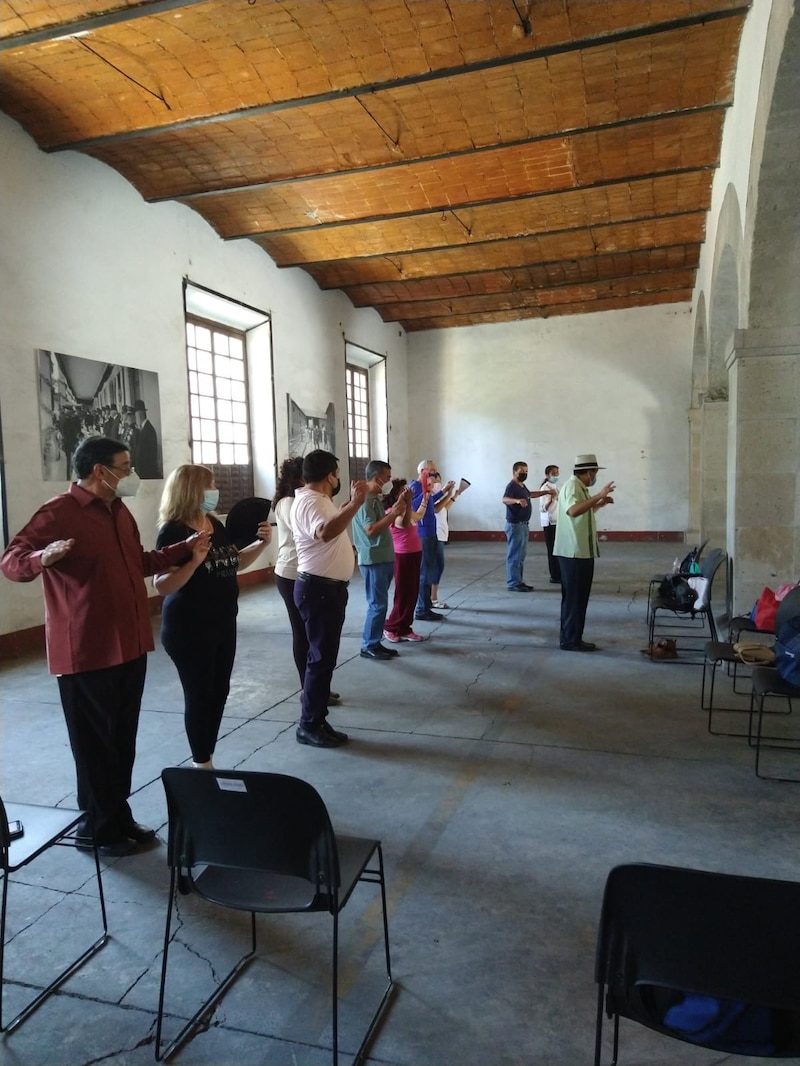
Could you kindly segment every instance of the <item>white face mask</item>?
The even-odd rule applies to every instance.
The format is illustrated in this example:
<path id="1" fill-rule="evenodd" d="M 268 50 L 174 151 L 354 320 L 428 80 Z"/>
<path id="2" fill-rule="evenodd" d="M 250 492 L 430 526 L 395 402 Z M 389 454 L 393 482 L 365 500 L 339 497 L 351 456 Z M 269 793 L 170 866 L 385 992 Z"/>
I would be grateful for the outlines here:
<path id="1" fill-rule="evenodd" d="M 133 497 L 137 494 L 141 481 L 136 472 L 132 470 L 130 473 L 118 479 L 114 488 L 115 495 L 120 498 L 127 497 Z M 113 475 L 114 471 L 106 467 Z"/>
<path id="2" fill-rule="evenodd" d="M 382 485 L 381 491 L 384 496 L 389 494 L 392 490 L 393 486 L 391 480 Z"/>

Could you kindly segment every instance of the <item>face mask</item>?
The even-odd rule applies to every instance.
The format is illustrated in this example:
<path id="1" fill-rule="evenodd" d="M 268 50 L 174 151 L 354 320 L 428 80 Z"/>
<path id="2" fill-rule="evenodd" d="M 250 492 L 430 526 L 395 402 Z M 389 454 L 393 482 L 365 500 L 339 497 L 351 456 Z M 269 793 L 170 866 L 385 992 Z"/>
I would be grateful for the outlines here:
<path id="1" fill-rule="evenodd" d="M 117 497 L 133 497 L 137 494 L 140 484 L 140 477 L 133 471 L 128 475 L 118 478 L 114 491 Z M 115 477 L 114 471 L 106 467 Z"/>
<path id="2" fill-rule="evenodd" d="M 559 480 L 559 475 L 550 475 L 548 479 L 552 484 L 556 484 Z"/>
<path id="3" fill-rule="evenodd" d="M 518 481 L 522 482 L 526 481 L 528 476 L 527 472 L 519 472 L 517 475 Z"/>
<path id="4" fill-rule="evenodd" d="M 593 487 L 596 483 L 597 479 L 597 473 L 593 474 L 589 482 L 589 487 Z"/>
<path id="5" fill-rule="evenodd" d="M 220 494 L 218 489 L 206 489 L 204 492 L 204 497 L 200 504 L 200 509 L 204 514 L 215 510 L 219 501 Z"/>
<path id="6" fill-rule="evenodd" d="M 336 484 L 332 491 L 332 497 L 337 495 L 341 488 L 341 480 L 337 478 Z"/>
<path id="7" fill-rule="evenodd" d="M 381 493 L 385 496 L 391 493 L 393 486 L 391 481 L 387 481 L 381 488 Z"/>

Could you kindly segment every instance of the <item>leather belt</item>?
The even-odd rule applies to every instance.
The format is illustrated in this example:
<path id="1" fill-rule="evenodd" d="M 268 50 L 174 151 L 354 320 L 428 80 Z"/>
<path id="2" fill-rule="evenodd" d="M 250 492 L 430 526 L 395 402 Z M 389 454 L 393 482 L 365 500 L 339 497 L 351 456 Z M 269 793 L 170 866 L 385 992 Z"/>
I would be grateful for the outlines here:
<path id="1" fill-rule="evenodd" d="M 317 582 L 325 584 L 348 587 L 349 581 L 334 579 L 318 575 L 298 571 L 297 578 L 302 581 Z"/>

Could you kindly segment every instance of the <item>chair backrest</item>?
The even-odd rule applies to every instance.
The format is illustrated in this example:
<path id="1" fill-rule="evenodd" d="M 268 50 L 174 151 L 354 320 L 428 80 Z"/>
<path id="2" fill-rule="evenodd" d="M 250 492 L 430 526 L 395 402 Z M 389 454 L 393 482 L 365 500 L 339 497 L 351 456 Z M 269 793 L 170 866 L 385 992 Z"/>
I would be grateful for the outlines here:
<path id="1" fill-rule="evenodd" d="M 205 770 L 175 767 L 164 769 L 161 775 L 166 794 L 169 819 L 168 864 L 180 870 L 202 865 L 265 871 L 300 878 L 313 884 L 317 890 L 333 889 L 340 884 L 336 841 L 325 804 L 312 786 L 298 778 L 272 773 Z"/>
<path id="2" fill-rule="evenodd" d="M 701 575 L 709 580 L 710 585 L 712 583 L 715 575 L 726 558 L 726 552 L 720 548 L 716 548 L 711 551 L 701 564 Z"/>
<path id="3" fill-rule="evenodd" d="M 630 990 L 645 985 L 677 990 L 781 1010 L 800 1011 L 800 921 L 800 883 L 645 864 L 633 864 L 612 868 L 607 880 L 602 911 L 595 972 L 597 983 Z M 620 1014 L 642 1020 L 620 1008 Z"/>
<path id="4" fill-rule="evenodd" d="M 775 628 L 776 634 L 782 623 L 800 614 L 800 585 L 799 587 L 790 590 L 780 602 L 777 609 L 775 623 Z"/>
<path id="5" fill-rule="evenodd" d="M 1 796 L 0 799 L 0 869 L 8 869 L 8 850 L 10 843 L 7 814 Z"/>

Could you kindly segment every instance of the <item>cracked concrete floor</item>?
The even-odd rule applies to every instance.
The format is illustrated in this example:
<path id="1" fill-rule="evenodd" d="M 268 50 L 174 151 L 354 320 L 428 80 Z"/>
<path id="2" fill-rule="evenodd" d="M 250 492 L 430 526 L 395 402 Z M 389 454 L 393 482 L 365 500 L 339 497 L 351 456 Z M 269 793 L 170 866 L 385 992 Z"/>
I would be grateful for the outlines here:
<path id="1" fill-rule="evenodd" d="M 283 604 L 271 585 L 242 595 L 237 664 L 216 761 L 219 766 L 294 774 L 310 780 L 323 795 L 337 829 L 384 840 L 394 973 L 400 987 L 368 1060 L 392 1066 L 575 1065 L 592 1059 L 595 1000 L 593 957 L 602 889 L 609 867 L 624 861 L 651 861 L 797 879 L 795 789 L 757 780 L 745 742 L 708 736 L 698 704 L 700 670 L 684 663 L 651 663 L 638 653 L 645 642 L 644 608 L 650 573 L 670 567 L 672 545 L 608 544 L 597 567 L 586 635 L 603 646 L 593 655 L 566 654 L 557 649 L 558 588 L 547 584 L 543 545 L 532 545 L 525 572 L 537 592 L 511 596 L 504 588 L 504 544 L 449 544 L 442 593 L 452 607 L 443 623 L 417 625 L 431 640 L 418 646 L 403 645 L 393 663 L 366 662 L 357 655 L 364 608 L 360 575 L 353 581 L 335 686 L 344 698 L 331 720 L 353 738 L 345 749 L 320 752 L 296 745 L 293 733 L 299 698 Z M 104 863 L 111 941 L 19 1030 L 0 1043 L 0 1062 L 13 1066 L 151 1063 L 168 875 L 165 860 L 165 808 L 159 770 L 187 761 L 180 688 L 172 665 L 160 649 L 151 654 L 140 729 L 133 806 L 137 818 L 159 828 L 160 845 L 140 855 Z M 260 918 L 260 954 L 175 1062 L 197 1064 L 322 1064 L 330 1061 L 327 979 L 330 928 L 324 916 Z M 96 902 L 87 856 L 58 848 L 20 873 L 10 893 L 7 1008 L 34 992 L 94 927 Z M 73 769 L 55 687 L 42 658 L 34 657 L 2 666 L 2 793 L 10 801 L 74 805 Z M 181 901 L 181 925 L 171 970 L 166 1035 L 176 1032 L 245 942 L 245 918 L 189 899 Z M 379 912 L 371 886 L 359 888 L 342 916 L 342 1062 L 381 987 Z M 621 1062 L 648 1066 L 750 1061 L 681 1046 L 623 1022 Z"/>

